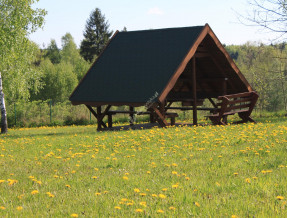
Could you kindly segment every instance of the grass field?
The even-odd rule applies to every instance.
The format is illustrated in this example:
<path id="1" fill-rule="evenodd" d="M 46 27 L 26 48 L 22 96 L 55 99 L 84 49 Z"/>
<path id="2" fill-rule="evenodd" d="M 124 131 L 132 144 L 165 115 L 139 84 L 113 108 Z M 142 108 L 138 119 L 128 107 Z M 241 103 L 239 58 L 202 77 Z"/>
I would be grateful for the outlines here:
<path id="1" fill-rule="evenodd" d="M 146 130 L 107 132 L 96 132 L 96 126 L 66 127 L 50 127 L 10 130 L 9 134 L 0 136 L 0 217 L 110 217 L 130 217 L 139 216 L 162 217 L 270 217 L 287 217 L 287 121 L 283 120 L 275 123 L 265 123 L 221 126 L 157 128 Z"/>

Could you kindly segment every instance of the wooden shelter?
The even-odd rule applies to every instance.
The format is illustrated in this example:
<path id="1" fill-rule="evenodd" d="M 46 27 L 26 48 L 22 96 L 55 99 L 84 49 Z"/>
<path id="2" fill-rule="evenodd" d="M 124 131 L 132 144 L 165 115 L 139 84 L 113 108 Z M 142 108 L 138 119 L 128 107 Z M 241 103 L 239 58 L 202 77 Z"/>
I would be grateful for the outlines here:
<path id="1" fill-rule="evenodd" d="M 216 124 L 226 124 L 220 119 L 226 119 L 226 117 L 237 112 L 243 114 L 243 121 L 252 121 L 250 115 L 258 97 L 207 23 L 205 26 L 201 26 L 125 32 L 116 32 L 111 39 L 104 50 L 72 93 L 70 99 L 73 105 L 85 104 L 98 120 L 98 129 L 108 128 L 102 119 L 108 115 L 108 126 L 112 127 L 112 115 L 119 113 L 128 113 L 132 119 L 135 114 L 149 114 L 151 122 L 157 121 L 163 127 L 169 125 L 165 118 L 171 118 L 171 125 L 175 122 L 176 113 L 169 113 L 170 109 L 193 110 L 193 124 L 197 126 L 197 110 L 210 110 L 213 114 L 210 118 Z M 230 108 L 237 103 L 242 104 L 242 99 L 238 100 L 241 96 L 236 96 L 228 106 L 222 103 L 216 104 L 213 98 L 247 92 L 242 98 L 252 100 L 246 104 L 247 109 L 242 107 Z M 111 106 L 129 105 L 129 111 L 112 111 Z M 204 108 L 200 107 L 206 98 L 212 103 L 213 108 Z M 147 112 L 137 112 L 133 107 L 146 106 Z M 183 107 L 171 107 L 173 102 L 181 102 Z M 232 113 L 232 109 L 241 109 Z M 220 106 L 225 109 L 219 110 Z M 220 117 L 215 115 L 221 113 Z M 96 106 L 96 111 L 92 108 Z"/>

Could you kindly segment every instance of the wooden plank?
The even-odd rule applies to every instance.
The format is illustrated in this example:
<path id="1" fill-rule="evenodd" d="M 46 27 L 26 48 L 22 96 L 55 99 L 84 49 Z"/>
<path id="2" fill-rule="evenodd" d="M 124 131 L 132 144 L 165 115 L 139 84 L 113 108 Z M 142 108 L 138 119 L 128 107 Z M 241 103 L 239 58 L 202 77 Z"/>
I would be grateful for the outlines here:
<path id="1" fill-rule="evenodd" d="M 246 98 L 240 98 L 236 100 L 233 100 L 229 101 L 229 104 L 233 105 L 231 104 L 236 104 L 246 102 L 251 102 L 252 100 L 252 98 L 248 98 L 250 97 Z M 217 106 L 221 106 L 223 104 L 221 102 L 217 104 Z"/>
<path id="2" fill-rule="evenodd" d="M 229 98 L 227 99 L 234 98 L 246 97 L 254 94 L 251 94 L 256 92 L 245 92 L 243 93 L 236 94 L 221 96 L 219 96 L 218 99 L 225 98 Z"/>
<path id="3" fill-rule="evenodd" d="M 192 59 L 192 84 L 193 90 L 192 88 L 193 94 L 193 125 L 197 125 L 198 124 L 197 119 L 197 101 L 196 84 L 196 60 L 194 56 Z"/>

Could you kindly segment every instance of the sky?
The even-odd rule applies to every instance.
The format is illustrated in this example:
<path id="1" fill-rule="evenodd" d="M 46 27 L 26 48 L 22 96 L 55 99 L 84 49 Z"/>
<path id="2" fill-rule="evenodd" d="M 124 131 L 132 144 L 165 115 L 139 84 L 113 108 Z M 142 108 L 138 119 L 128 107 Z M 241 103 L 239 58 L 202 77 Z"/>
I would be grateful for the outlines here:
<path id="1" fill-rule="evenodd" d="M 252 27 L 242 24 L 238 18 L 238 14 L 246 15 L 251 9 L 246 0 L 41 0 L 33 6 L 36 8 L 44 8 L 48 13 L 45 18 L 45 23 L 44 27 L 31 35 L 30 39 L 35 42 L 41 47 L 46 47 L 50 43 L 51 39 L 55 39 L 59 47 L 61 47 L 61 37 L 69 32 L 73 36 L 76 43 L 79 46 L 82 40 L 86 22 L 89 17 L 91 12 L 97 8 L 104 14 L 110 25 L 110 31 L 122 30 L 125 26 L 128 31 L 138 30 L 193 26 L 197 26 L 209 24 L 221 42 L 228 45 L 232 44 L 237 45 L 246 43 L 248 41 L 255 42 L 271 43 L 270 39 L 274 38 L 271 33 L 264 31 L 257 27 Z"/>

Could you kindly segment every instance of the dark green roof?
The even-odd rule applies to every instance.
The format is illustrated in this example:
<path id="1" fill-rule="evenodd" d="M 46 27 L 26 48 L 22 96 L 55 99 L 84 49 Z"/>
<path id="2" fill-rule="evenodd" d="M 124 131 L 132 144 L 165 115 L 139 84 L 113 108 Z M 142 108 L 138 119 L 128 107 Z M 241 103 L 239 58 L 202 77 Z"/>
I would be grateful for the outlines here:
<path id="1" fill-rule="evenodd" d="M 195 41 L 205 26 L 194 26 L 196 27 L 172 28 L 167 29 L 121 32 L 117 33 L 106 48 L 102 54 L 94 64 L 72 94 L 70 98 L 71 102 L 87 102 L 140 103 L 145 103 L 157 93 L 160 95 L 179 66 L 193 45 Z"/>

